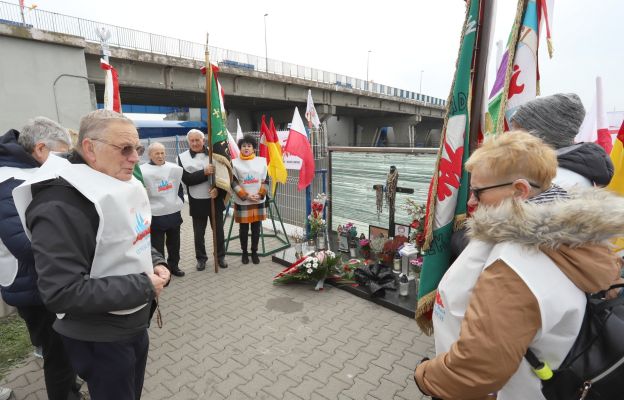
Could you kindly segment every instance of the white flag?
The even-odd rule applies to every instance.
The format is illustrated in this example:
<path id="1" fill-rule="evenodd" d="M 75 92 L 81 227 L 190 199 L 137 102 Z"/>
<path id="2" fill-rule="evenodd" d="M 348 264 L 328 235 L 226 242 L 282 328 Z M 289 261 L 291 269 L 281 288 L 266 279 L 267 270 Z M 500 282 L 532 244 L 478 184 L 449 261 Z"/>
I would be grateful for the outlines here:
<path id="1" fill-rule="evenodd" d="M 237 125 L 236 140 L 237 144 L 242 138 L 243 140 L 243 134 L 241 126 L 238 117 L 237 120 Z"/>
<path id="2" fill-rule="evenodd" d="M 307 106 L 305 116 L 308 122 L 308 127 L 311 128 L 313 126 L 318 129 L 320 125 L 320 121 L 317 114 L 313 101 L 310 88 L 308 91 Z"/>

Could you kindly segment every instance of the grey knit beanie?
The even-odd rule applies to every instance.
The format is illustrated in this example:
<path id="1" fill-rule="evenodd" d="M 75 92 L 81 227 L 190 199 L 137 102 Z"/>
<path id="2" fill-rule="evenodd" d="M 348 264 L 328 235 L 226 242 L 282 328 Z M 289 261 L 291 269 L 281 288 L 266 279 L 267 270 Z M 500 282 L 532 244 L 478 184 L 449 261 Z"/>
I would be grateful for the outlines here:
<path id="1" fill-rule="evenodd" d="M 557 149 L 574 144 L 574 138 L 577 134 L 585 116 L 585 110 L 579 97 L 575 93 L 559 94 L 537 98 L 520 106 L 510 120 L 521 128 L 540 138 L 548 144 Z"/>

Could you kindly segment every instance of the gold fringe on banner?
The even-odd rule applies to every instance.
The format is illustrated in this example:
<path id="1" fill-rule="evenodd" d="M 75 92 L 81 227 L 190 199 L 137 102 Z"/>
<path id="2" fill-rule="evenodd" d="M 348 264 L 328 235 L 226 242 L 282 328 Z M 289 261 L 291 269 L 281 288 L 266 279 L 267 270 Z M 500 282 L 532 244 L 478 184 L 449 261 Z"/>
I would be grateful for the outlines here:
<path id="1" fill-rule="evenodd" d="M 425 335 L 430 336 L 433 334 L 433 324 L 432 320 L 428 318 L 425 314 L 431 311 L 433 307 L 435 300 L 437 290 L 434 290 L 421 298 L 418 302 L 417 308 L 415 312 L 415 319 L 417 324 L 421 330 Z"/>

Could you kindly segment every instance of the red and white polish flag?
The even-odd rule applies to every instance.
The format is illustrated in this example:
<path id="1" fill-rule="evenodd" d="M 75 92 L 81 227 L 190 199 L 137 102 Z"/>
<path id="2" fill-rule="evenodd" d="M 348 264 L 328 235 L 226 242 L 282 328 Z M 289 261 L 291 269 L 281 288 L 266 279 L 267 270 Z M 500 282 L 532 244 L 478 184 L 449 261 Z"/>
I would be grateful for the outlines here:
<path id="1" fill-rule="evenodd" d="M 104 102 L 104 109 L 111 110 L 116 112 L 121 113 L 121 105 L 119 88 L 118 75 L 116 69 L 113 67 L 103 59 L 100 59 L 100 68 L 106 71 L 105 81 Z"/>
<path id="2" fill-rule="evenodd" d="M 288 137 L 284 148 L 284 152 L 301 158 L 302 164 L 299 175 L 298 190 L 302 190 L 311 184 L 314 178 L 315 170 L 315 163 L 311 145 L 310 144 L 303 121 L 297 107 L 296 106 Z"/>

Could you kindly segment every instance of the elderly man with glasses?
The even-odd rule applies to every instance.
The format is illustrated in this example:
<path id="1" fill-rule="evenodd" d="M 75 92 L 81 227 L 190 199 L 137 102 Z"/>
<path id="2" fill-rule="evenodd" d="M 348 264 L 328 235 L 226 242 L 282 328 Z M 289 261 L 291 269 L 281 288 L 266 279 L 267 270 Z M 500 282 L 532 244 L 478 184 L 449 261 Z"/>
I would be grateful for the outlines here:
<path id="1" fill-rule="evenodd" d="M 0 286 L 4 302 L 15 307 L 25 322 L 33 345 L 41 347 L 44 361 L 44 374 L 48 399 L 54 400 L 65 400 L 79 397 L 78 389 L 75 383 L 75 374 L 63 347 L 61 336 L 51 328 L 56 316 L 44 306 L 37 288 L 37 275 L 30 241 L 24 230 L 12 197 L 12 191 L 36 172 L 52 152 L 66 152 L 70 146 L 70 137 L 67 131 L 56 122 L 41 116 L 28 121 L 20 132 L 12 129 L 0 137 Z M 3 392 L 0 388 L 0 399 Z"/>
<path id="2" fill-rule="evenodd" d="M 547 362 L 553 370 L 560 366 L 575 341 L 583 320 L 586 300 L 585 294 L 607 289 L 619 276 L 620 262 L 608 246 L 607 239 L 624 232 L 624 199 L 597 189 L 571 194 L 551 183 L 557 172 L 557 159 L 555 151 L 540 139 L 522 131 L 513 131 L 491 138 L 472 154 L 464 167 L 471 173 L 469 205 L 478 208 L 468 222 L 471 241 L 445 274 L 439 285 L 432 315 L 437 356 L 431 360 L 424 359 L 417 367 L 413 378 L 422 392 L 435 398 L 506 399 L 543 399 L 540 380 L 524 357 L 529 347 L 541 362 Z"/>
<path id="3" fill-rule="evenodd" d="M 140 399 L 142 389 L 149 342 L 147 330 L 152 312 L 157 309 L 156 299 L 169 280 L 170 274 L 162 257 L 151 250 L 150 235 L 151 214 L 149 201 L 144 188 L 133 176 L 133 169 L 144 149 L 139 143 L 138 133 L 132 121 L 113 111 L 99 110 L 86 115 L 81 121 L 77 146 L 67 160 L 52 155 L 33 177 L 14 190 L 13 196 L 22 221 L 31 237 L 40 294 L 46 307 L 58 315 L 53 327 L 61 335 L 65 348 L 75 370 L 87 382 L 91 399 Z"/>

